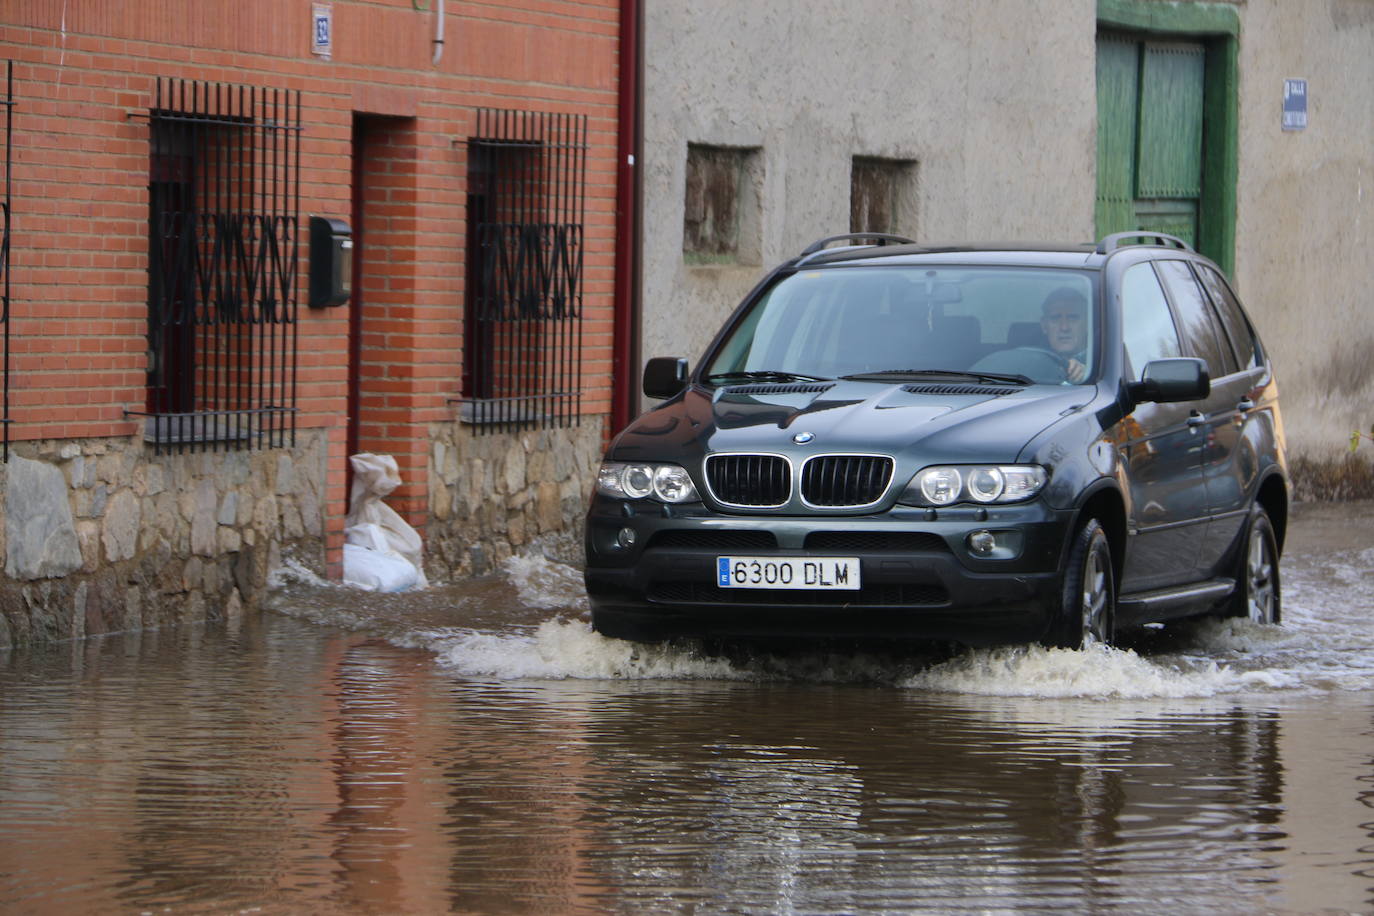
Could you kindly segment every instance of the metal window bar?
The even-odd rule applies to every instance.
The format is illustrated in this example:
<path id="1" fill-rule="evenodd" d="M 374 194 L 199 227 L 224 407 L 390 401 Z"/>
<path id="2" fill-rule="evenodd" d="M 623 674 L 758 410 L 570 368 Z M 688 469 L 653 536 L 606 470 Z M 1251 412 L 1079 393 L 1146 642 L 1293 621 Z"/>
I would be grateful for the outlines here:
<path id="1" fill-rule="evenodd" d="M 299 240 L 300 92 L 275 90 L 160 78 L 150 116 L 149 357 L 147 411 L 125 413 L 148 418 L 145 435 L 158 453 L 283 447 L 295 444 L 297 349 L 297 273 Z"/>
<path id="2" fill-rule="evenodd" d="M 0 415 L 0 425 L 3 429 L 3 461 L 8 463 L 10 439 L 10 399 L 9 395 L 10 355 L 11 249 L 11 237 L 12 117 L 14 105 L 13 61 L 6 61 L 5 95 L 0 101 L 4 108 L 4 195 L 0 205 L 0 325 L 3 329 L 3 403 Z"/>
<path id="3" fill-rule="evenodd" d="M 482 433 L 569 426 L 580 424 L 587 116 L 579 115 L 478 108 L 475 135 L 468 143 L 469 163 L 464 368 L 460 416 Z"/>

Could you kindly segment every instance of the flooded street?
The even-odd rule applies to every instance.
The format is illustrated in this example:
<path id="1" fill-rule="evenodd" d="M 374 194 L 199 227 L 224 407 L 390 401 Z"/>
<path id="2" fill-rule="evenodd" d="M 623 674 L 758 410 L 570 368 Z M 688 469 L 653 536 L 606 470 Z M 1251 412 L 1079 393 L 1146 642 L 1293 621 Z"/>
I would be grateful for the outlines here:
<path id="1" fill-rule="evenodd" d="M 822 653 L 725 658 L 611 642 L 588 631 L 577 573 L 543 560 L 513 561 L 506 577 L 408 596 L 369 596 L 294 578 L 277 595 L 281 610 L 235 628 L 165 630 L 0 654 L 0 912 L 345 913 L 871 913 L 952 911 L 1254 913 L 1371 912 L 1374 890 L 1374 505 L 1298 506 L 1284 566 L 1285 626 L 1209 622 L 1143 632 L 1124 650 L 1000 649 L 920 659 Z"/>

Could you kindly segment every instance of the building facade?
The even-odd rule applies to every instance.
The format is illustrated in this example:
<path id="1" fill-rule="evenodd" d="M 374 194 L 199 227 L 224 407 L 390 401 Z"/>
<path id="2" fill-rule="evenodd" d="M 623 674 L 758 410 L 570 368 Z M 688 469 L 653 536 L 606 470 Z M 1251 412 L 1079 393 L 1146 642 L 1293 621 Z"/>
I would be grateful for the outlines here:
<path id="1" fill-rule="evenodd" d="M 620 5 L 616 0 L 487 4 L 434 0 L 241 0 L 183 4 L 152 0 L 12 0 L 0 20 L 0 69 L 9 64 L 5 104 L 5 398 L 0 645 L 231 615 L 256 606 L 272 570 L 293 561 L 321 576 L 339 577 L 349 508 L 349 454 L 393 455 L 403 482 L 386 501 L 421 536 L 430 580 L 484 572 L 541 537 L 554 549 L 574 540 L 609 418 L 615 277 Z"/>
<path id="2" fill-rule="evenodd" d="M 1374 424 L 1374 334 L 1367 280 L 1374 268 L 1374 117 L 1374 4 L 1368 0 L 1203 2 L 1152 0 L 916 0 L 910 3 L 656 3 L 645 11 L 644 286 L 640 355 L 699 357 L 720 323 L 767 269 L 822 237 L 859 229 L 892 232 L 926 243 L 1010 240 L 1090 241 L 1110 232 L 1143 227 L 1182 236 L 1224 266 L 1248 307 L 1279 371 L 1296 494 L 1303 499 L 1374 495 L 1368 445 L 1349 458 L 1350 431 Z"/>
<path id="3" fill-rule="evenodd" d="M 1138 225 L 1182 235 L 1228 270 L 1279 367 L 1298 497 L 1374 495 L 1367 454 L 1345 455 L 1351 429 L 1374 424 L 1374 335 L 1365 316 L 1374 195 L 1374 1 L 914 0 L 909 3 L 664 3 L 645 6 L 640 49 L 634 0 L 315 0 L 170 3 L 165 0 L 10 0 L 0 20 L 3 210 L 4 463 L 0 466 L 0 645 L 231 615 L 256 605 L 271 571 L 292 561 L 328 578 L 340 576 L 353 453 L 393 455 L 403 482 L 386 500 L 421 536 L 430 580 L 483 573 L 530 544 L 573 557 L 588 483 L 605 437 L 635 409 L 638 368 L 649 355 L 699 356 L 717 326 L 766 269 L 818 238 L 856 229 L 891 231 L 922 241 L 1091 238 Z"/>

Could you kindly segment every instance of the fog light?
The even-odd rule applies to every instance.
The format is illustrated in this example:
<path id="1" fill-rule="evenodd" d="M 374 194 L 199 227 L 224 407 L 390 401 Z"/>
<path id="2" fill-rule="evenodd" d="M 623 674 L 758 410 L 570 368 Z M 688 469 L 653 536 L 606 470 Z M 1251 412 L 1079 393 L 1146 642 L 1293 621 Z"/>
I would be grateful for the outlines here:
<path id="1" fill-rule="evenodd" d="M 624 527 L 618 532 L 617 539 L 617 544 L 622 548 L 629 548 L 635 543 L 636 537 L 635 531 L 629 527 Z"/>
<path id="2" fill-rule="evenodd" d="M 971 552 L 976 555 L 982 557 L 992 556 L 997 546 L 997 540 L 991 532 L 986 530 L 979 530 L 971 533 L 967 536 L 966 541 Z"/>
<path id="3" fill-rule="evenodd" d="M 995 530 L 979 529 L 968 534 L 965 540 L 970 555 L 978 559 L 1007 560 L 1014 559 L 1021 554 L 1024 541 L 1022 532 L 1012 529 Z"/>

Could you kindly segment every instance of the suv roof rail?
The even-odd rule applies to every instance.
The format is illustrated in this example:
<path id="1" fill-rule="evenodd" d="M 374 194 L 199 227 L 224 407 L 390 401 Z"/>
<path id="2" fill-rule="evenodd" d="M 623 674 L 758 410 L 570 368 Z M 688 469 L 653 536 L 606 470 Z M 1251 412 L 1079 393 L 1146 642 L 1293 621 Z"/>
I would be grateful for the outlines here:
<path id="1" fill-rule="evenodd" d="M 1101 239 L 1096 248 L 1096 254 L 1106 254 L 1122 247 L 1126 247 L 1126 239 L 1150 239 L 1154 241 L 1144 244 L 1162 247 L 1171 247 L 1195 253 L 1195 249 L 1184 240 L 1175 236 L 1162 233 L 1143 230 L 1134 230 L 1110 234 Z"/>
<path id="2" fill-rule="evenodd" d="M 801 252 L 800 258 L 804 259 L 823 250 L 830 243 L 843 240 L 875 240 L 878 245 L 895 244 L 915 244 L 914 240 L 893 234 L 869 232 L 850 233 L 822 238 L 814 242 Z"/>

